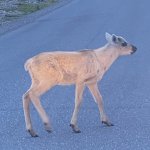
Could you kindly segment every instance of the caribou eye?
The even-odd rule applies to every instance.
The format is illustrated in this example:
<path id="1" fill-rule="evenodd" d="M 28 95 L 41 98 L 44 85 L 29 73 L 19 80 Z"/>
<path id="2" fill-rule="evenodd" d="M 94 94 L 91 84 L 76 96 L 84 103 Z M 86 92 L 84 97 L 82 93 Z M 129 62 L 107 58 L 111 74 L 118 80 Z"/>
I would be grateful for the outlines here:
<path id="1" fill-rule="evenodd" d="M 121 44 L 123 47 L 127 46 L 127 43 L 125 42 Z"/>
<path id="2" fill-rule="evenodd" d="M 121 42 L 122 42 L 122 40 L 119 36 L 118 38 L 118 41 Z"/>

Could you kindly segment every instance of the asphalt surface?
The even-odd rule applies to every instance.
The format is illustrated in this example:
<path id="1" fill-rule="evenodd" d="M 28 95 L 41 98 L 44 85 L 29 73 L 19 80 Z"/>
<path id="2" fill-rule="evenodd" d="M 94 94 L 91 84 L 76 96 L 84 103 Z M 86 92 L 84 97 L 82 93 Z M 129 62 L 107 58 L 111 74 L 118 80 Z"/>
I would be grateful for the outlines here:
<path id="1" fill-rule="evenodd" d="M 0 150 L 5 150 L 9 149 L 18 150 L 57 150 L 68 149 L 73 150 L 80 149 L 95 150 L 149 150 L 150 140 L 150 66 L 149 68 L 150 60 L 149 35 L 150 17 L 149 8 L 150 2 L 146 0 L 128 0 L 124 1 L 118 0 L 114 1 L 102 0 L 73 0 L 71 3 L 56 10 L 37 19 L 33 22 L 6 34 L 0 37 Z M 29 76 L 24 70 L 23 66 L 26 59 L 44 51 L 64 50 L 71 51 L 87 48 L 96 48 L 102 46 L 106 43 L 104 36 L 105 32 L 115 33 L 117 35 L 121 35 L 138 47 L 138 51 L 133 55 L 120 58 L 116 61 L 100 83 L 101 92 L 103 96 L 106 111 L 110 119 L 116 125 L 113 127 L 105 127 L 100 122 L 98 109 L 87 89 L 84 91 L 84 101 L 79 116 L 79 126 L 82 132 L 81 134 L 74 134 L 69 126 L 74 104 L 74 86 L 57 86 L 42 96 L 42 103 L 47 113 L 51 119 L 53 128 L 53 133 L 49 134 L 44 131 L 42 123 L 37 113 L 31 104 L 31 109 L 32 119 L 34 128 L 39 134 L 39 138 L 31 138 L 26 132 L 22 104 L 22 95 L 29 87 L 31 82 Z"/>

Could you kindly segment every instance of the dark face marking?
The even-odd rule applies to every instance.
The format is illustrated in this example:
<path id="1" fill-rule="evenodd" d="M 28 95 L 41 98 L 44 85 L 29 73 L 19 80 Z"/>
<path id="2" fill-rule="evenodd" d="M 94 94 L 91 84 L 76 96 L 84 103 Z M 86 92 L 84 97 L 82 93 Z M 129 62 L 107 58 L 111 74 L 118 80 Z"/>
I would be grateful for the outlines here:
<path id="1" fill-rule="evenodd" d="M 132 50 L 131 54 L 135 53 L 137 50 L 137 46 L 136 48 L 133 44 L 132 46 Z"/>
<path id="2" fill-rule="evenodd" d="M 128 45 L 127 43 L 123 38 L 119 37 L 117 39 L 119 45 L 123 46 L 124 47 Z"/>
<path id="3" fill-rule="evenodd" d="M 127 42 L 125 42 L 121 44 L 123 47 L 127 46 Z"/>
<path id="4" fill-rule="evenodd" d="M 118 36 L 118 40 L 121 44 L 123 40 L 119 37 Z"/>

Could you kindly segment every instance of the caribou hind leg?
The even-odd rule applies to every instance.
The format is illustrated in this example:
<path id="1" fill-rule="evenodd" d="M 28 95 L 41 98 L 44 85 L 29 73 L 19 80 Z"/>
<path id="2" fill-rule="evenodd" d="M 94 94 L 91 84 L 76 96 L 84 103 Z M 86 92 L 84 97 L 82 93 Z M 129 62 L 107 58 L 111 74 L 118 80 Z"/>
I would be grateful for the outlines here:
<path id="1" fill-rule="evenodd" d="M 32 101 L 33 104 L 40 116 L 44 124 L 45 130 L 50 133 L 52 131 L 51 129 L 51 125 L 50 125 L 48 117 L 44 109 L 41 104 L 40 99 L 39 97 L 43 94 L 50 88 L 52 87 L 52 84 L 47 84 L 46 82 L 42 82 L 36 85 L 32 85 L 32 86 L 28 91 L 25 95 L 24 93 L 23 99 L 23 103 L 25 118 L 26 126 L 27 130 L 32 137 L 36 137 L 38 136 L 35 131 L 34 131 L 32 127 L 30 115 L 29 106 L 30 101 Z"/>

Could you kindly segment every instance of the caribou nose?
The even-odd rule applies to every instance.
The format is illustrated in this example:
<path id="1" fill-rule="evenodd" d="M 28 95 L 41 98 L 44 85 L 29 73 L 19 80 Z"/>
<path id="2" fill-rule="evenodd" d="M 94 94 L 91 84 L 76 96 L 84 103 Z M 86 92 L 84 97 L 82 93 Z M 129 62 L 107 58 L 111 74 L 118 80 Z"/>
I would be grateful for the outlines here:
<path id="1" fill-rule="evenodd" d="M 132 46 L 132 53 L 131 54 L 135 53 L 137 51 L 137 47 L 133 45 Z"/>

